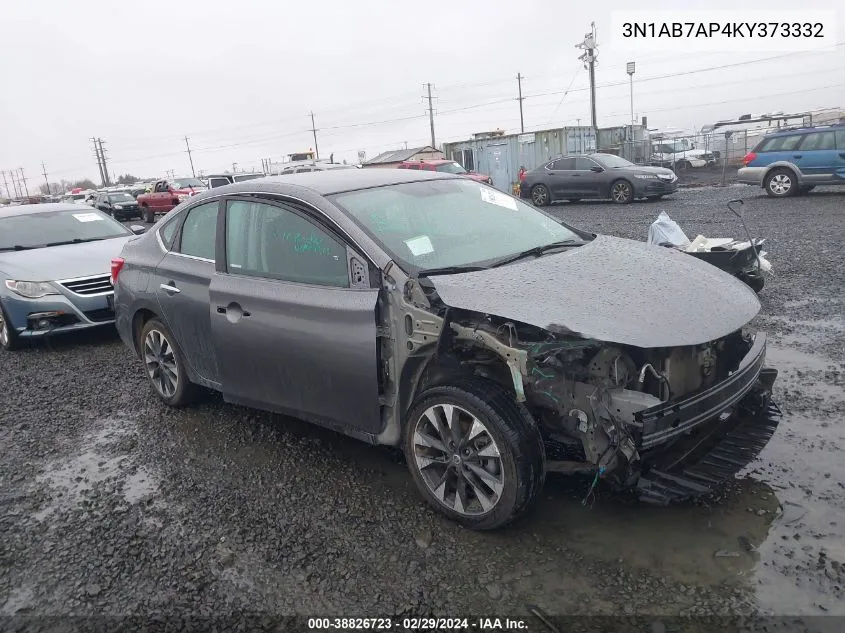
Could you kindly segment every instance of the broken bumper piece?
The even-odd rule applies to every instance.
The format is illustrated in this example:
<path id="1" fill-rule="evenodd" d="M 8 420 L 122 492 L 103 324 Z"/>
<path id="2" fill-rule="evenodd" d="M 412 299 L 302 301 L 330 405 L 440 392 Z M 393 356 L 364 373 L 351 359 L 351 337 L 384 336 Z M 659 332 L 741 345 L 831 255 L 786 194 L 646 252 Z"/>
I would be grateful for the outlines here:
<path id="1" fill-rule="evenodd" d="M 774 433 L 781 419 L 780 409 L 771 400 L 772 387 L 778 370 L 763 367 L 766 343 L 764 334 L 758 334 L 752 346 L 734 373 L 725 380 L 704 391 L 684 400 L 665 403 L 638 413 L 635 418 L 640 435 L 638 443 L 644 457 L 642 473 L 635 488 L 642 501 L 664 504 L 710 493 L 717 486 L 727 481 L 759 455 Z"/>

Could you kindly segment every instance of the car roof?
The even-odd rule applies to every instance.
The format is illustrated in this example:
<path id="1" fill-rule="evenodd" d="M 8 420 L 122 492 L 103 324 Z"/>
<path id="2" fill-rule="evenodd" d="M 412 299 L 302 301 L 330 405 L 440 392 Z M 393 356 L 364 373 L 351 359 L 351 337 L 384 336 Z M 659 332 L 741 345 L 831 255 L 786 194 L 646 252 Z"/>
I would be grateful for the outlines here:
<path id="1" fill-rule="evenodd" d="M 43 212 L 60 211 L 75 211 L 79 212 L 88 209 L 94 211 L 93 207 L 88 207 L 84 205 L 69 203 L 42 203 L 38 204 L 5 207 L 3 212 L 0 217 L 7 217 L 13 215 L 30 215 Z"/>
<path id="2" fill-rule="evenodd" d="M 835 131 L 845 129 L 845 124 L 832 123 L 833 124 L 802 127 L 796 127 L 770 131 L 766 136 L 790 135 L 814 132 Z"/>
<path id="3" fill-rule="evenodd" d="M 362 169 L 333 169 L 255 179 L 214 189 L 193 197 L 192 201 L 227 193 L 261 193 L 285 195 L 294 195 L 303 190 L 309 190 L 319 195 L 324 196 L 350 191 L 421 181 L 448 179 L 461 179 L 460 176 L 438 172 L 417 171 L 391 168 L 366 168 Z"/>

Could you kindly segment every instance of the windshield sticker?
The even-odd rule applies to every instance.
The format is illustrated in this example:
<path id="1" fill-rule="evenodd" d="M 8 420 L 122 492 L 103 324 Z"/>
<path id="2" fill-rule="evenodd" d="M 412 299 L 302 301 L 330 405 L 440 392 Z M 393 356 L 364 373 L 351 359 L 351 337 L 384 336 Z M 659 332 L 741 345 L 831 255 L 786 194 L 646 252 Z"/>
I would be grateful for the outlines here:
<path id="1" fill-rule="evenodd" d="M 405 244 L 414 256 L 420 256 L 434 252 L 434 247 L 429 237 L 425 235 L 405 240 Z"/>
<path id="2" fill-rule="evenodd" d="M 507 195 L 488 187 L 480 187 L 481 199 L 486 202 L 490 203 L 515 211 L 517 210 L 516 202 L 514 199 Z"/>
<path id="3" fill-rule="evenodd" d="M 94 213 L 77 213 L 72 214 L 75 219 L 80 222 L 84 222 L 103 221 L 103 217 L 98 214 Z"/>

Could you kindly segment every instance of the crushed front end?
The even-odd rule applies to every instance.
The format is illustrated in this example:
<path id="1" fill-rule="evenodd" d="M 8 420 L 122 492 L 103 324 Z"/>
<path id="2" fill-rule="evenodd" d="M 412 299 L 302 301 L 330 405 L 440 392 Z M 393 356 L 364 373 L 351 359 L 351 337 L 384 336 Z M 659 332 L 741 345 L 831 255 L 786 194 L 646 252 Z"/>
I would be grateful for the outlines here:
<path id="1" fill-rule="evenodd" d="M 752 335 L 736 332 L 718 340 L 698 345 L 671 348 L 643 349 L 557 335 L 546 340 L 520 344 L 526 352 L 525 401 L 540 424 L 546 444 L 549 470 L 565 472 L 594 471 L 617 487 L 634 488 L 642 501 L 663 504 L 705 494 L 735 475 L 761 452 L 777 428 L 781 414 L 770 398 L 777 370 L 764 367 L 766 340 L 764 333 Z"/>

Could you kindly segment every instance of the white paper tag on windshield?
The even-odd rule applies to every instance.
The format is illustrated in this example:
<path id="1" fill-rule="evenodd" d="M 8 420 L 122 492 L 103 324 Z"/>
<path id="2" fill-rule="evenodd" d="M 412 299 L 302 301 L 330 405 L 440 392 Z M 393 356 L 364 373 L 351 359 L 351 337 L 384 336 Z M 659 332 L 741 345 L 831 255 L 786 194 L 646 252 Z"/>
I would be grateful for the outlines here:
<path id="1" fill-rule="evenodd" d="M 428 254 L 434 252 L 433 244 L 428 236 L 425 235 L 405 240 L 405 243 L 414 256 L 418 256 Z"/>
<path id="2" fill-rule="evenodd" d="M 80 222 L 85 222 L 102 221 L 103 217 L 95 213 L 81 213 L 77 214 L 72 214 L 75 219 Z"/>
<path id="3" fill-rule="evenodd" d="M 494 204 L 515 211 L 517 210 L 516 202 L 513 198 L 494 189 L 486 187 L 480 187 L 481 199 L 486 202 Z"/>

